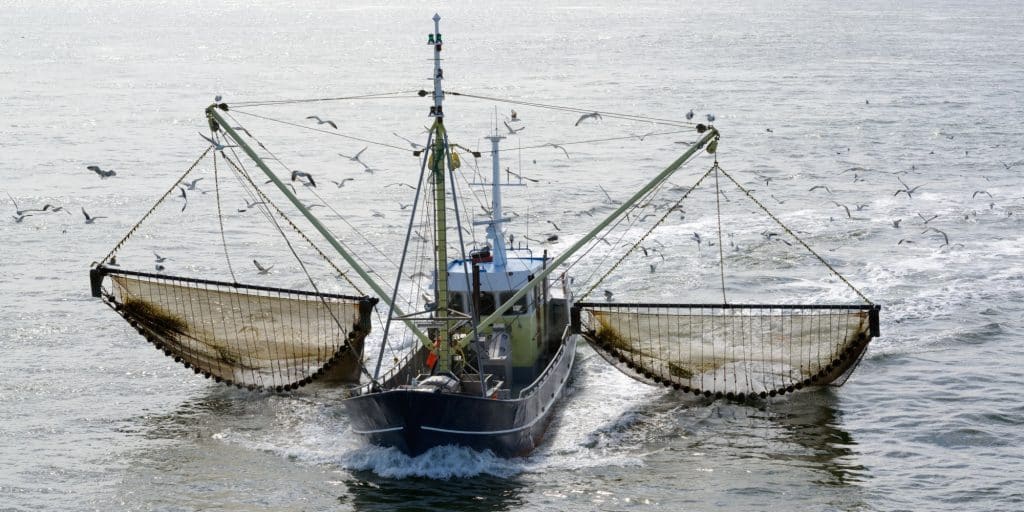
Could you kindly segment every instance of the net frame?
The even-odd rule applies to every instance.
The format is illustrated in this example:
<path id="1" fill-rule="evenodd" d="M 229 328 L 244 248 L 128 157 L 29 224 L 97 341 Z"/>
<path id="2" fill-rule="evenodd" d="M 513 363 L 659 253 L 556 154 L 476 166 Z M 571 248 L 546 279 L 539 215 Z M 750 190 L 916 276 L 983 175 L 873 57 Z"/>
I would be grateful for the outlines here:
<path id="1" fill-rule="evenodd" d="M 296 389 L 316 380 L 356 383 L 365 371 L 362 361 L 364 340 L 371 328 L 371 311 L 379 299 L 366 296 L 352 296 L 245 284 L 117 269 L 100 265 L 90 270 L 93 297 L 100 298 L 157 348 L 195 372 L 213 380 L 246 389 L 283 391 Z M 304 318 L 289 321 L 300 324 L 290 330 L 274 330 L 274 332 L 303 332 L 305 322 L 335 331 L 318 333 L 317 344 L 311 344 L 306 340 L 259 340 L 254 336 L 241 335 L 247 345 L 228 347 L 233 355 L 210 360 L 212 350 L 206 341 L 192 337 L 200 330 L 184 327 L 183 316 L 214 315 L 208 299 L 205 310 L 196 313 L 195 308 L 205 306 L 191 299 L 187 301 L 190 311 L 167 312 L 162 309 L 176 297 L 160 297 L 164 304 L 135 302 L 118 281 L 133 280 L 161 287 L 164 292 L 174 293 L 175 288 L 230 298 L 239 309 L 242 303 L 258 305 L 261 314 L 273 316 L 275 306 L 280 314 L 292 314 L 293 308 L 284 311 L 282 304 L 298 303 L 305 310 L 319 310 L 319 318 Z M 297 347 L 304 343 L 306 351 L 300 358 L 282 351 L 278 345 L 290 342 Z M 350 307 L 356 309 L 350 325 L 345 325 L 336 310 Z M 241 325 L 225 316 L 220 319 L 241 333 L 252 324 Z M 270 364 L 254 365 L 253 360 L 267 361 L 266 355 L 275 355 Z M 264 326 L 275 320 L 263 318 Z"/>
<path id="2" fill-rule="evenodd" d="M 874 304 L 850 305 L 688 304 L 621 303 L 580 302 L 572 307 L 572 332 L 582 335 L 603 358 L 634 379 L 653 385 L 662 385 L 708 397 L 743 398 L 776 396 L 813 386 L 841 385 L 857 365 L 871 339 L 879 335 L 879 306 Z M 682 324 L 697 332 L 688 332 L 690 344 L 684 348 L 679 331 Z M 803 340 L 794 352 L 786 343 Z M 828 339 L 813 339 L 814 334 L 828 332 Z M 655 339 L 640 339 L 644 333 Z M 841 338 L 835 331 L 842 329 Z"/>

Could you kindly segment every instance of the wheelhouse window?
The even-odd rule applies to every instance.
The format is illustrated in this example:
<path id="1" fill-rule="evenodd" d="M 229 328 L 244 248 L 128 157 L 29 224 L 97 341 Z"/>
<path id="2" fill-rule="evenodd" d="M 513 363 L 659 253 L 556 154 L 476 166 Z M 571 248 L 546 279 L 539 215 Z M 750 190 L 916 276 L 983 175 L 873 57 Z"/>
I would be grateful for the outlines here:
<path id="1" fill-rule="evenodd" d="M 522 297 L 510 308 L 506 314 L 515 315 L 521 315 L 527 313 L 528 307 L 527 294 Z M 500 293 L 500 303 L 503 304 L 509 300 L 515 294 L 514 290 L 509 292 L 504 292 Z"/>
<path id="2" fill-rule="evenodd" d="M 463 313 L 468 313 L 468 309 L 464 293 L 456 292 L 449 292 L 448 308 L 452 310 Z"/>

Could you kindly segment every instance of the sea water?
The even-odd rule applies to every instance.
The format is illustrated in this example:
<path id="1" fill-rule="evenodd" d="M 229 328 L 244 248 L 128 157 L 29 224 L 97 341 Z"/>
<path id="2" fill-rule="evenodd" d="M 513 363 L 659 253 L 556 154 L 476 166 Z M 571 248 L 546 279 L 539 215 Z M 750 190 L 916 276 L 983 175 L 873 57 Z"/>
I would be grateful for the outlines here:
<path id="1" fill-rule="evenodd" d="M 355 6 L 333 2 L 284 3 L 255 7 L 243 2 L 14 2 L 0 24 L 0 186 L 22 209 L 60 203 L 66 212 L 34 214 L 17 223 L 7 196 L 0 228 L 0 510 L 1019 510 L 1024 507 L 1024 222 L 1024 60 L 1020 48 L 1024 17 L 1015 2 L 905 2 L 615 2 L 383 3 Z M 351 433 L 336 390 L 316 385 L 286 394 L 245 392 L 199 378 L 155 350 L 89 293 L 87 269 L 111 249 L 204 148 L 204 108 L 220 93 L 227 103 L 403 92 L 402 100 L 321 102 L 241 109 L 306 127 L 310 114 L 335 119 L 340 133 L 403 148 L 393 131 L 422 143 L 428 103 L 413 92 L 430 86 L 431 51 L 425 43 L 435 9 L 443 16 L 445 89 L 488 97 L 670 119 L 715 114 L 721 165 L 867 298 L 883 306 L 881 332 L 846 385 L 752 404 L 700 399 L 631 381 L 581 344 L 571 382 L 541 446 L 529 457 L 507 460 L 461 448 L 442 447 L 415 458 L 363 443 Z M 521 239 L 558 234 L 560 241 L 535 248 L 559 254 L 597 222 L 585 212 L 627 195 L 679 155 L 696 133 L 639 137 L 665 127 L 607 116 L 575 125 L 577 114 L 449 96 L 445 111 L 453 140 L 485 149 L 485 135 L 516 107 L 525 130 L 503 141 L 507 166 L 541 182 L 508 192 L 505 207 L 519 215 L 507 228 Z M 712 194 L 694 198 L 646 241 L 657 240 L 665 260 L 631 257 L 607 277 L 600 251 L 573 269 L 578 279 L 628 300 L 720 302 L 720 252 L 729 301 L 858 302 L 861 298 L 800 247 L 766 242 L 762 232 L 780 230 L 719 174 L 724 207 L 720 232 Z M 368 144 L 266 122 L 282 158 L 326 181 L 354 177 L 343 187 L 319 191 L 351 226 L 325 215 L 360 250 L 369 245 L 356 231 L 388 251 L 399 250 L 409 192 L 384 184 L 415 181 L 419 163 L 406 152 L 372 144 L 362 159 L 381 169 L 371 174 L 335 153 L 352 154 Z M 168 255 L 176 268 L 201 274 L 220 254 L 183 243 Z M 248 263 L 266 240 L 237 233 L 239 271 L 246 280 L 259 279 Z M 713 158 L 705 153 L 670 180 L 684 189 L 710 168 Z M 171 240 L 204 228 L 180 223 L 159 228 Z M 102 180 L 85 166 L 115 169 L 117 177 Z M 592 144 L 544 146 L 606 137 L 620 140 Z M 653 224 L 649 219 L 627 233 L 640 236 Z M 81 209 L 105 218 L 85 225 Z M 190 209 L 214 199 L 195 194 Z"/>

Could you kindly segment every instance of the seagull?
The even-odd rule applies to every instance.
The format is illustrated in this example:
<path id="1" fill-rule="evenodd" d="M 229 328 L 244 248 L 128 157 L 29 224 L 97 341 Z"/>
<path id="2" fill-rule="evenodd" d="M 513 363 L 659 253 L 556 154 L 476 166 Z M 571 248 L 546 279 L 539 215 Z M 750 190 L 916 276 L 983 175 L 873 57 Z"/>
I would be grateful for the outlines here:
<path id="1" fill-rule="evenodd" d="M 258 270 L 258 274 L 263 275 L 267 275 L 273 267 L 275 265 L 271 265 L 268 267 L 264 267 L 255 259 L 253 259 L 253 263 Z"/>
<path id="2" fill-rule="evenodd" d="M 715 117 L 714 114 L 710 113 L 706 115 L 706 118 L 709 123 L 715 121 Z"/>
<path id="3" fill-rule="evenodd" d="M 769 127 L 770 128 L 766 128 L 766 132 L 769 133 L 773 133 L 773 129 Z"/>
<path id="4" fill-rule="evenodd" d="M 317 121 L 318 125 L 323 124 L 327 124 L 336 129 L 337 129 L 336 123 L 328 119 L 322 119 L 316 115 L 312 115 L 305 118 L 308 119 L 313 119 Z"/>
<path id="5" fill-rule="evenodd" d="M 613 298 L 614 295 L 611 291 L 606 289 L 605 291 L 604 289 L 604 295 L 606 299 L 606 301 L 611 302 Z"/>
<path id="6" fill-rule="evenodd" d="M 371 174 L 371 175 L 380 170 L 381 169 L 366 167 L 364 168 L 364 172 Z"/>
<path id="7" fill-rule="evenodd" d="M 31 216 L 33 216 L 30 214 L 20 214 L 16 216 L 12 216 L 12 217 L 16 223 L 21 223 L 26 217 Z"/>
<path id="8" fill-rule="evenodd" d="M 158 272 L 161 272 L 165 270 L 165 266 L 160 264 L 156 264 L 155 266 L 155 270 Z"/>
<path id="9" fill-rule="evenodd" d="M 517 129 L 513 129 L 508 123 L 503 121 L 504 126 L 508 129 L 509 133 L 509 135 L 513 135 L 516 134 L 526 128 L 524 126 Z"/>
<path id="10" fill-rule="evenodd" d="M 40 211 L 44 212 L 49 211 L 56 213 L 62 211 L 70 215 L 70 213 L 65 210 L 63 206 L 57 206 L 46 203 Z"/>
<path id="11" fill-rule="evenodd" d="M 519 122 L 520 120 L 517 113 L 513 108 L 511 112 L 510 122 Z"/>
<path id="12" fill-rule="evenodd" d="M 190 182 L 184 182 L 187 189 L 188 190 L 197 190 L 197 182 L 205 178 L 201 177 L 195 179 Z"/>
<path id="13" fill-rule="evenodd" d="M 254 202 L 247 202 L 245 208 L 240 208 L 236 211 L 240 212 L 244 212 L 258 205 L 262 205 L 267 204 L 263 201 L 256 201 Z"/>
<path id="14" fill-rule="evenodd" d="M 353 181 L 355 179 L 353 178 L 345 178 L 340 181 L 341 182 L 332 180 L 330 181 L 335 184 L 337 188 L 341 188 L 344 187 L 345 183 L 349 181 Z"/>
<path id="15" fill-rule="evenodd" d="M 116 175 L 116 172 L 112 170 L 104 170 L 95 165 L 91 165 L 86 167 L 87 169 L 92 171 L 96 173 L 102 179 L 108 178 Z"/>
<path id="16" fill-rule="evenodd" d="M 603 119 L 599 112 L 592 112 L 590 113 L 581 115 L 579 119 L 576 121 L 575 126 L 579 126 L 580 123 L 586 119 L 590 118 L 597 119 Z"/>
<path id="17" fill-rule="evenodd" d="M 163 257 L 154 251 L 153 253 L 155 257 L 155 262 L 157 263 L 161 263 L 165 262 L 165 261 L 170 258 L 164 257 Z"/>
<path id="18" fill-rule="evenodd" d="M 226 145 L 219 142 L 212 138 L 206 136 L 201 133 L 198 134 L 207 141 L 213 146 L 215 150 L 222 151 L 226 148 L 233 147 L 238 147 L 235 145 Z"/>
<path id="19" fill-rule="evenodd" d="M 699 247 L 701 243 L 701 237 L 698 232 L 693 232 L 693 233 L 690 238 L 696 242 L 698 246 Z"/>
<path id="20" fill-rule="evenodd" d="M 893 221 L 892 219 L 892 224 L 893 228 L 898 228 L 901 226 L 899 226 L 902 220 L 903 219 L 894 219 Z"/>
<path id="21" fill-rule="evenodd" d="M 840 207 L 844 208 L 847 214 L 848 218 L 852 219 L 852 215 L 850 210 L 847 206 L 835 201 L 833 201 L 833 203 Z"/>
<path id="22" fill-rule="evenodd" d="M 564 152 L 568 160 L 570 158 L 569 154 L 562 145 L 557 144 L 553 143 L 548 143 L 544 146 L 549 146 L 560 149 Z"/>
<path id="23" fill-rule="evenodd" d="M 809 191 L 813 191 L 820 188 L 831 194 L 833 192 L 825 185 L 816 185 L 807 190 Z"/>
<path id="24" fill-rule="evenodd" d="M 939 216 L 936 214 L 926 218 L 925 216 L 918 212 L 917 215 L 922 219 L 923 223 L 927 225 L 931 220 L 933 220 Z"/>
<path id="25" fill-rule="evenodd" d="M 897 176 L 897 178 L 903 186 L 904 188 L 896 191 L 893 195 L 895 196 L 901 193 L 907 193 L 908 198 L 912 198 L 912 193 L 924 185 L 919 185 L 912 188 L 910 187 Z"/>
<path id="26" fill-rule="evenodd" d="M 14 205 L 16 209 L 16 216 L 23 216 L 23 214 L 30 212 L 44 211 L 46 210 L 45 206 L 43 209 L 26 209 L 22 210 L 12 196 L 8 192 L 7 194 Z"/>
<path id="27" fill-rule="evenodd" d="M 685 114 L 685 118 L 688 120 L 692 120 L 694 116 L 695 115 L 693 110 L 691 109 Z"/>
<path id="28" fill-rule="evenodd" d="M 510 168 L 506 167 L 505 172 L 510 175 L 518 178 L 521 180 L 525 180 L 536 183 L 539 183 L 539 180 L 537 179 L 527 177 L 510 170 Z"/>
<path id="29" fill-rule="evenodd" d="M 621 201 L 617 201 L 611 198 L 610 196 L 604 188 L 600 185 L 598 185 L 600 189 L 606 197 L 611 204 L 621 204 Z"/>
<path id="30" fill-rule="evenodd" d="M 81 210 L 85 218 L 85 223 L 88 224 L 92 224 L 97 220 L 103 218 L 107 218 L 104 216 L 90 216 L 82 206 Z"/>
<path id="31" fill-rule="evenodd" d="M 642 142 L 647 137 L 656 134 L 656 132 L 655 132 L 651 131 L 653 132 L 648 132 L 642 135 L 637 136 L 640 141 Z"/>
<path id="32" fill-rule="evenodd" d="M 303 178 L 307 181 L 303 181 L 303 184 L 308 186 L 317 187 L 312 175 L 306 172 L 295 170 L 293 170 L 291 176 L 291 181 L 295 181 Z"/>
<path id="33" fill-rule="evenodd" d="M 974 191 L 972 195 L 972 199 L 976 197 L 979 194 L 985 194 L 992 198 L 992 195 L 988 192 L 984 190 L 976 190 L 978 191 Z"/>
<path id="34" fill-rule="evenodd" d="M 941 247 L 949 245 L 948 235 L 943 231 L 933 227 L 928 227 L 921 233 L 923 234 L 932 231 L 936 232 L 940 234 L 944 237 L 944 244 L 939 247 Z"/>
<path id="35" fill-rule="evenodd" d="M 385 188 L 395 186 L 402 186 L 407 187 L 413 190 L 416 190 L 416 187 L 406 183 L 402 183 L 396 182 L 397 183 L 392 183 L 385 185 Z"/>
<path id="36" fill-rule="evenodd" d="M 360 159 L 362 153 L 366 151 L 368 147 L 368 145 L 354 155 L 352 156 L 345 155 L 341 153 L 337 153 L 341 156 L 347 158 L 352 161 L 363 163 Z"/>
<path id="37" fill-rule="evenodd" d="M 393 131 L 393 135 L 406 141 L 414 150 L 418 150 L 424 148 L 424 146 L 420 144 L 414 142 L 394 132 Z"/>
<path id="38" fill-rule="evenodd" d="M 553 226 L 556 231 L 561 231 L 559 227 L 558 227 L 556 223 L 550 220 L 546 220 L 546 222 L 547 222 Z"/>
<path id="39" fill-rule="evenodd" d="M 184 201 L 181 211 L 183 212 L 186 209 L 188 200 L 186 191 L 184 188 L 179 186 L 179 188 L 181 192 L 181 197 Z"/>

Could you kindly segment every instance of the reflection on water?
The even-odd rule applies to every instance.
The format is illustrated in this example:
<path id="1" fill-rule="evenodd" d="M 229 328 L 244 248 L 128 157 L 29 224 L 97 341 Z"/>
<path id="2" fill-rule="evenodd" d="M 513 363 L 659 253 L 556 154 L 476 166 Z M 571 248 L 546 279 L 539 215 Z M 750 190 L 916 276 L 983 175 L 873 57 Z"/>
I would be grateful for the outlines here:
<path id="1" fill-rule="evenodd" d="M 641 418 L 630 422 L 631 438 L 642 441 L 635 449 L 645 452 L 644 465 L 652 474 L 674 474 L 679 479 L 670 484 L 675 489 L 685 491 L 686 497 L 679 497 L 679 505 L 698 502 L 705 497 L 729 495 L 735 499 L 733 505 L 757 507 L 766 494 L 784 489 L 792 506 L 839 505 L 856 508 L 864 501 L 862 485 L 870 476 L 867 469 L 858 462 L 857 444 L 849 432 L 843 429 L 836 396 L 830 389 L 806 391 L 775 400 L 740 403 L 717 400 L 696 399 L 689 395 L 669 391 L 629 414 Z"/>
<path id="2" fill-rule="evenodd" d="M 339 503 L 351 503 L 357 511 L 414 511 L 437 510 L 468 511 L 497 511 L 518 509 L 524 505 L 523 488 L 527 485 L 519 480 L 486 475 L 463 479 L 454 479 L 441 481 L 422 478 L 392 479 L 381 477 L 369 472 L 360 471 L 354 474 L 352 478 L 345 481 L 350 495 L 338 497 Z"/>

